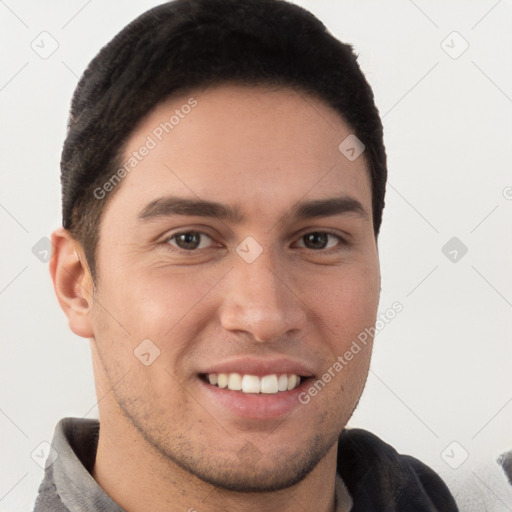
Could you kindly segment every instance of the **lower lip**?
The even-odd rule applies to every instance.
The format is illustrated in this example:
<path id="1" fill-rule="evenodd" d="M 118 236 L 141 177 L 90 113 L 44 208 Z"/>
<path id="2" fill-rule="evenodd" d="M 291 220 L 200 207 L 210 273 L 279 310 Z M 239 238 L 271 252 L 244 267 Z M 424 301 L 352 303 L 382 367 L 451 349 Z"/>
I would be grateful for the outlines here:
<path id="1" fill-rule="evenodd" d="M 298 396 L 308 385 L 310 378 L 302 379 L 300 385 L 296 388 L 292 390 L 280 392 L 273 394 L 256 394 L 244 393 L 241 391 L 234 391 L 209 384 L 201 379 L 198 380 L 209 397 L 209 403 L 215 403 L 240 417 L 251 419 L 276 419 L 287 415 L 295 408 L 302 405 L 299 401 Z"/>

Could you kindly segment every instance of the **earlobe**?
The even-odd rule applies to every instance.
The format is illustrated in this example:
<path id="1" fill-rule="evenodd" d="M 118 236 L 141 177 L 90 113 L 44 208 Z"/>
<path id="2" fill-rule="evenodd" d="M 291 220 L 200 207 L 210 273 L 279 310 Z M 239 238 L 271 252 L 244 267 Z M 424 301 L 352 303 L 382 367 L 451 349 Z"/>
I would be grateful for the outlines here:
<path id="1" fill-rule="evenodd" d="M 93 302 L 93 281 L 80 243 L 74 239 L 69 231 L 63 228 L 53 231 L 51 239 L 54 247 L 54 253 L 50 261 L 50 272 L 56 294 L 60 305 L 68 319 L 70 329 L 79 336 L 86 338 L 94 337 L 90 316 Z"/>

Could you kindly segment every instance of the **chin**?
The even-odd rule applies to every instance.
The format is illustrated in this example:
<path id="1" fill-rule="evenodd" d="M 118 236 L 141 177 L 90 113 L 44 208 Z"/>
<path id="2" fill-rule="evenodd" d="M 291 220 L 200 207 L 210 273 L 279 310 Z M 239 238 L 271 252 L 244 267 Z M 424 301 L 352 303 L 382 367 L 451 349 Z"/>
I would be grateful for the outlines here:
<path id="1" fill-rule="evenodd" d="M 189 472 L 193 474 L 198 478 L 214 487 L 234 492 L 245 493 L 260 493 L 273 492 L 289 488 L 299 483 L 317 466 L 323 456 L 318 456 L 312 459 L 301 460 L 297 462 L 275 465 L 258 464 L 257 467 L 241 462 L 233 464 L 231 468 L 220 468 L 224 464 L 219 462 L 219 467 L 201 467 L 196 471 L 192 468 L 185 468 Z"/>
<path id="2" fill-rule="evenodd" d="M 289 488 L 304 480 L 326 455 L 337 440 L 336 436 L 331 440 L 323 436 L 317 435 L 311 441 L 291 450 L 288 445 L 288 449 L 275 450 L 271 453 L 262 453 L 253 443 L 247 443 L 233 458 L 232 454 L 224 456 L 218 454 L 203 452 L 201 457 L 196 459 L 190 456 L 182 458 L 173 454 L 166 453 L 168 458 L 172 458 L 182 469 L 214 487 L 240 493 L 258 493 L 273 492 Z M 307 449 L 302 448 L 307 445 Z"/>

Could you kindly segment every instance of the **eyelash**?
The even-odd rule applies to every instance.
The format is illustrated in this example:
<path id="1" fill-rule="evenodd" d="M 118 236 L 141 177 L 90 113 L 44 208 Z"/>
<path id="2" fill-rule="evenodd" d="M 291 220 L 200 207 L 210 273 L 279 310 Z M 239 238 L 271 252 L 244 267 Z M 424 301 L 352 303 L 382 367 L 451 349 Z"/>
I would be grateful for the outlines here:
<path id="1" fill-rule="evenodd" d="M 178 232 L 166 238 L 163 242 L 165 247 L 174 252 L 179 252 L 183 254 L 190 254 L 197 253 L 202 250 L 210 249 L 211 247 L 191 249 L 189 250 L 181 248 L 171 244 L 170 242 L 177 237 L 185 234 L 196 233 L 203 237 L 207 237 L 212 241 L 214 241 L 213 237 L 204 232 L 196 230 L 187 230 Z M 299 240 L 303 240 L 307 235 L 316 234 L 324 234 L 328 236 L 336 238 L 339 242 L 333 247 L 329 247 L 325 249 L 312 249 L 305 247 L 300 247 L 302 248 L 315 253 L 323 253 L 328 254 L 338 249 L 342 246 L 346 246 L 350 245 L 348 241 L 337 234 L 329 231 L 323 231 L 320 230 L 316 231 L 310 231 L 303 234 L 299 237 Z"/>

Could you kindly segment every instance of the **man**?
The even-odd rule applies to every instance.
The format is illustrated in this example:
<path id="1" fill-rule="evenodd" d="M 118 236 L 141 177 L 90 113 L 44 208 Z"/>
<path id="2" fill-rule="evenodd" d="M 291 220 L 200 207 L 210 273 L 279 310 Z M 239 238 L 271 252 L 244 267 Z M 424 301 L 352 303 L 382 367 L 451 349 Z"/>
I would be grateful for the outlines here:
<path id="1" fill-rule="evenodd" d="M 53 445 L 59 457 L 47 467 L 34 510 L 196 511 L 453 511 L 458 509 L 446 486 L 434 472 L 413 457 L 403 456 L 368 431 L 344 429 L 362 394 L 369 367 L 380 286 L 377 240 L 384 203 L 386 161 L 381 124 L 371 91 L 349 46 L 334 39 L 320 22 L 305 10 L 280 0 L 175 0 L 145 13 L 114 38 L 89 65 L 75 92 L 62 160 L 63 227 L 52 234 L 55 253 L 50 266 L 56 293 L 74 334 L 90 339 L 100 421 L 66 418 L 57 425 Z"/>

